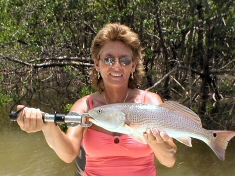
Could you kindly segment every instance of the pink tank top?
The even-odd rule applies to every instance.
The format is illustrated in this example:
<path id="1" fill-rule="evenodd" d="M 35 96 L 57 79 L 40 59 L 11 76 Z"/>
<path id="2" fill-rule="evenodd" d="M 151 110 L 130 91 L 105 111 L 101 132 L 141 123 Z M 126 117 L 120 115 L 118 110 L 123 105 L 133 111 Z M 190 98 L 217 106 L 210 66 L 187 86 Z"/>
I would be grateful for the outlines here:
<path id="1" fill-rule="evenodd" d="M 147 144 L 143 144 L 137 141 L 128 135 L 124 135 L 116 137 L 94 130 L 89 128 L 84 136 L 83 141 L 83 146 L 86 153 L 86 164 L 84 174 L 84 176 L 156 176 L 156 170 L 154 160 L 154 155 L 152 150 Z M 88 96 L 90 108 L 91 110 L 93 107 L 91 96 Z M 144 100 L 146 92 L 143 95 L 142 103 L 146 102 Z"/>

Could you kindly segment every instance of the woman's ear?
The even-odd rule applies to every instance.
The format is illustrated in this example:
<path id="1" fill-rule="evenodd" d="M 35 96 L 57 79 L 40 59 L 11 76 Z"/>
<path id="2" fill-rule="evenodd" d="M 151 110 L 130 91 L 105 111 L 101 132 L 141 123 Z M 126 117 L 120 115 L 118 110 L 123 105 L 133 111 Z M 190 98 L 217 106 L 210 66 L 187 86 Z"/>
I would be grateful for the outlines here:
<path id="1" fill-rule="evenodd" d="M 135 71 L 137 65 L 137 61 L 133 61 L 132 64 L 132 72 L 136 72 Z"/>
<path id="2" fill-rule="evenodd" d="M 99 61 L 100 60 L 96 59 L 94 61 L 94 66 L 97 71 L 99 71 Z"/>

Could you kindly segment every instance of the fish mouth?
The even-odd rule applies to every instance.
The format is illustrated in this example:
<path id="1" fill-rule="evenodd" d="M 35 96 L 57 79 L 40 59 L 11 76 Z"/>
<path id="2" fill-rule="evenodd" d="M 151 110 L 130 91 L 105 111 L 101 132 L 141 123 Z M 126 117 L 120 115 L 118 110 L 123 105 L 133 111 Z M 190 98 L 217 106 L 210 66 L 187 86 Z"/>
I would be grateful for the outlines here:
<path id="1" fill-rule="evenodd" d="M 94 123 L 92 122 L 96 122 L 98 121 L 94 118 L 90 116 L 89 115 L 89 120 L 88 118 L 89 122 Z"/>

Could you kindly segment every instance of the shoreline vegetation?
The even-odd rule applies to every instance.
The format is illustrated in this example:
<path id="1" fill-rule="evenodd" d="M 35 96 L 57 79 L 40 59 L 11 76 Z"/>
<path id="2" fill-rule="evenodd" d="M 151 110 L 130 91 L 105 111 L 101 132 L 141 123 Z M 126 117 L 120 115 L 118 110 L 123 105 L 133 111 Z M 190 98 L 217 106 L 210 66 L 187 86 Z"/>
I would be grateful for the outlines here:
<path id="1" fill-rule="evenodd" d="M 69 109 L 69 105 L 74 103 L 77 99 L 95 91 L 90 87 L 89 73 L 93 64 L 90 53 L 90 47 L 93 39 L 99 29 L 109 22 L 119 22 L 129 26 L 139 34 L 143 47 L 144 58 L 143 63 L 145 67 L 146 75 L 143 83 L 140 87 L 160 94 L 163 100 L 172 100 L 177 101 L 190 108 L 202 118 L 203 127 L 234 130 L 235 84 L 235 42 L 234 38 L 235 14 L 235 1 L 186 1 L 151 1 L 147 0 L 129 1 L 58 1 L 4 1 L 0 3 L 1 12 L 0 27 L 1 34 L 0 39 L 0 106 L 9 103 L 13 105 L 21 104 L 34 107 L 36 102 L 38 107 L 48 107 L 52 112 L 57 110 L 65 112 Z"/>

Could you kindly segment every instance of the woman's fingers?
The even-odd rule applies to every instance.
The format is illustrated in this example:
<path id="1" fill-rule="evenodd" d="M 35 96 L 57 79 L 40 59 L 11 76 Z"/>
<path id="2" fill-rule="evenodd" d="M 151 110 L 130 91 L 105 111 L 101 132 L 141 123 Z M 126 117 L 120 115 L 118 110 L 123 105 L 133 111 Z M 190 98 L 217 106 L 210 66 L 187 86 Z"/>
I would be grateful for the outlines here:
<path id="1" fill-rule="evenodd" d="M 156 129 L 147 129 L 145 134 L 144 132 L 144 136 L 148 144 L 149 143 L 155 142 L 160 143 L 164 141 L 168 141 L 170 137 L 163 131 L 159 131 L 159 130 L 155 128 Z"/>
<path id="2" fill-rule="evenodd" d="M 42 128 L 43 124 L 41 112 L 39 109 L 31 108 L 30 108 L 27 107 L 23 109 L 21 113 L 20 111 L 19 117 L 17 118 L 17 122 L 22 130 L 23 130 L 27 132 L 33 132 L 40 131 Z"/>

